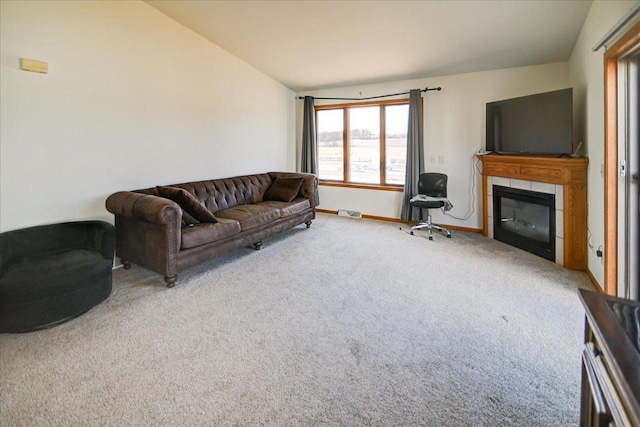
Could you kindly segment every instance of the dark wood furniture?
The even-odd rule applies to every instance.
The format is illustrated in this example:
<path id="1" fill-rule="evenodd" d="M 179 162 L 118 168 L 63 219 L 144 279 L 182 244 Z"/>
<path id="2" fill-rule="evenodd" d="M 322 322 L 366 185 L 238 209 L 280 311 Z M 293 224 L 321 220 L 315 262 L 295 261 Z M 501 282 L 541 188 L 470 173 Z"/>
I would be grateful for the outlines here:
<path id="1" fill-rule="evenodd" d="M 640 319 L 640 302 L 618 298 L 580 289 L 580 296 L 586 311 L 585 342 L 582 359 L 581 426 L 640 426 L 640 340 L 638 331 Z"/>

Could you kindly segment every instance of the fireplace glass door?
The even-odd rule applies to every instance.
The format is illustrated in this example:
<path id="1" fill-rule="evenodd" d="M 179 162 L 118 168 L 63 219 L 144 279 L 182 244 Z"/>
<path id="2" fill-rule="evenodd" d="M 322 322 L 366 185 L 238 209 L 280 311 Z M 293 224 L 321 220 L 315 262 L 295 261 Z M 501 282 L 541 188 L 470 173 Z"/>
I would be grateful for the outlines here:
<path id="1" fill-rule="evenodd" d="M 494 218 L 494 238 L 501 241 L 555 262 L 555 195 L 499 186 L 493 186 Z"/>

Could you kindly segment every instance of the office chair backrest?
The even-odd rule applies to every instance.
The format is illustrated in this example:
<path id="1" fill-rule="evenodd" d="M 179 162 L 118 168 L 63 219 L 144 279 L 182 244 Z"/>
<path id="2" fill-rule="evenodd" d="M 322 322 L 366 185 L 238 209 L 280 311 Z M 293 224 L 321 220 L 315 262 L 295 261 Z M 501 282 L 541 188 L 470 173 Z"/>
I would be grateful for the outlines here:
<path id="1" fill-rule="evenodd" d="M 439 173 L 424 173 L 419 176 L 418 187 L 418 193 L 432 197 L 440 197 L 447 198 L 447 175 Z"/>

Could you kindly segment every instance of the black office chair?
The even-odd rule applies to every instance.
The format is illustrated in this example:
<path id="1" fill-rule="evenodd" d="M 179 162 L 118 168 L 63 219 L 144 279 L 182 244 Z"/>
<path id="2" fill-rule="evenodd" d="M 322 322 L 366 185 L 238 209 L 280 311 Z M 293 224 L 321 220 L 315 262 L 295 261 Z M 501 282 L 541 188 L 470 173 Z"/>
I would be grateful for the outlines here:
<path id="1" fill-rule="evenodd" d="M 418 194 L 432 197 L 443 198 L 447 198 L 447 175 L 439 173 L 423 173 L 419 175 L 418 186 Z M 434 229 L 442 233 L 445 233 L 447 238 L 451 238 L 451 233 L 439 225 L 431 223 L 431 216 L 428 212 L 426 221 L 422 221 L 411 228 L 410 234 L 413 235 L 414 230 L 418 230 L 426 228 L 429 232 L 429 240 L 433 240 L 432 231 Z M 428 209 L 441 208 L 445 206 L 445 201 L 439 200 L 414 200 L 410 202 L 412 208 Z"/>

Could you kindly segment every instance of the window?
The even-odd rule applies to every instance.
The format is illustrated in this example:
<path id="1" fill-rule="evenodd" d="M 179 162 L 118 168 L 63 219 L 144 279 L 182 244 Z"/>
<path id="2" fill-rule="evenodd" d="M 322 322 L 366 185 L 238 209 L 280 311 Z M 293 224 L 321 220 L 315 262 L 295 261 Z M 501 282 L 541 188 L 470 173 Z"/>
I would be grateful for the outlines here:
<path id="1" fill-rule="evenodd" d="M 323 181 L 400 188 L 404 185 L 407 142 L 408 114 L 409 110 L 408 99 L 358 104 L 316 106 L 317 137 L 319 164 L 319 179 Z"/>

